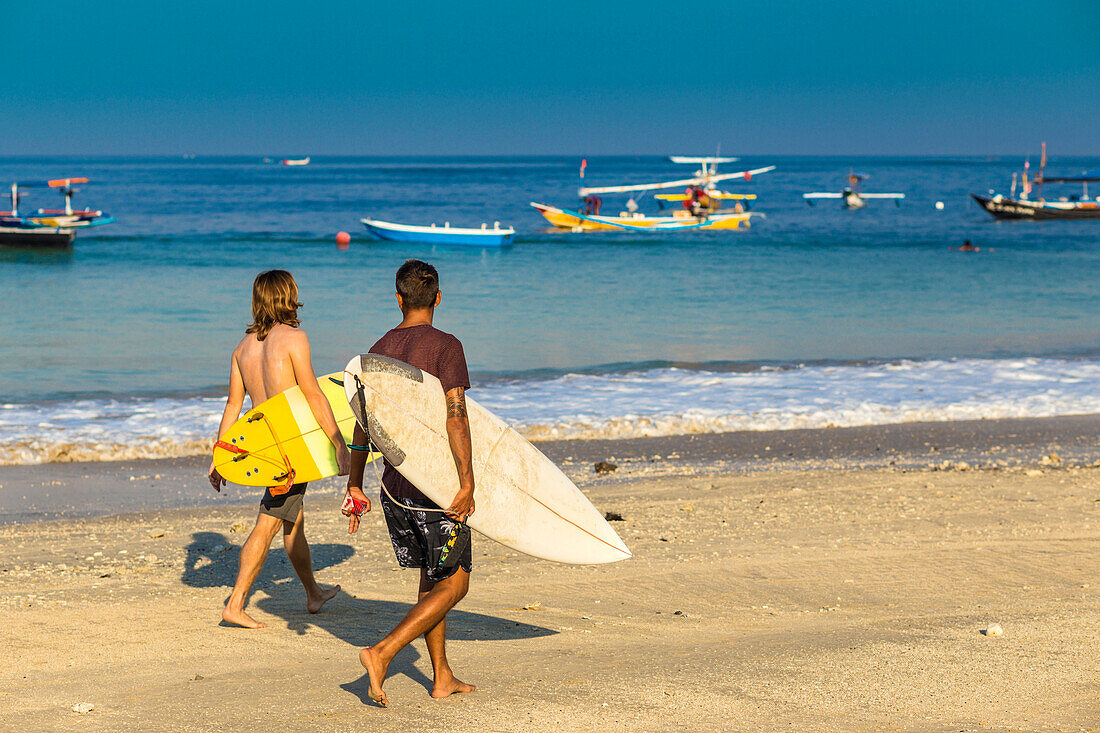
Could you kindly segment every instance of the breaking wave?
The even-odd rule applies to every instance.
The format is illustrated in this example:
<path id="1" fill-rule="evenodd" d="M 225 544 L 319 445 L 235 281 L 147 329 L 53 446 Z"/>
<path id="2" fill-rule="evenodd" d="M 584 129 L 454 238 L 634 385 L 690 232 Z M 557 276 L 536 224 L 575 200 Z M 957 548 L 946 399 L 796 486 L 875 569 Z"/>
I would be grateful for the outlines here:
<path id="1" fill-rule="evenodd" d="M 963 359 L 781 367 L 765 366 L 746 371 L 667 367 L 629 369 L 608 373 L 570 373 L 513 379 L 494 379 L 476 385 L 471 395 L 533 440 L 626 438 L 749 430 L 772 430 L 1017 417 L 1039 417 L 1100 412 L 1100 359 L 1017 358 L 1013 359 Z M 220 397 L 184 397 L 89 399 L 53 403 L 0 405 L 0 464 L 119 460 L 201 455 L 209 451 L 224 402 Z"/>

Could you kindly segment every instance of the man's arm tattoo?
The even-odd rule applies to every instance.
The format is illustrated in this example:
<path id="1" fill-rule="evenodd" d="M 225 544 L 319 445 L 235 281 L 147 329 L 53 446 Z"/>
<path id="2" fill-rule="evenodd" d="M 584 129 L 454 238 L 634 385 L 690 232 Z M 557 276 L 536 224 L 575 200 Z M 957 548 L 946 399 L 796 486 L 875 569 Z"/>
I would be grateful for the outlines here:
<path id="1" fill-rule="evenodd" d="M 467 418 L 467 409 L 464 394 L 464 388 L 459 387 L 454 389 L 446 395 L 447 409 L 447 418 Z"/>

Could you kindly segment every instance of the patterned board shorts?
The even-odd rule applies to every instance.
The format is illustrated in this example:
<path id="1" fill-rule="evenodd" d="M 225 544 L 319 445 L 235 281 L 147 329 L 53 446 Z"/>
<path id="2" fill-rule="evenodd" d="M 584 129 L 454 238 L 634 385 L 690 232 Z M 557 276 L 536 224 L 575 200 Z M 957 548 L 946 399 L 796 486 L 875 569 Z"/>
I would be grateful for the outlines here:
<path id="1" fill-rule="evenodd" d="M 456 523 L 450 518 L 438 511 L 413 511 L 397 505 L 386 493 L 382 492 L 380 499 L 392 543 L 399 565 L 405 568 L 425 568 L 427 579 L 431 582 L 438 582 L 452 576 L 457 568 L 438 569 L 437 565 L 443 547 Z M 467 545 L 458 565 L 467 572 L 472 571 L 472 543 Z M 407 499 L 398 499 L 403 504 L 420 507 L 437 508 L 433 503 Z"/>

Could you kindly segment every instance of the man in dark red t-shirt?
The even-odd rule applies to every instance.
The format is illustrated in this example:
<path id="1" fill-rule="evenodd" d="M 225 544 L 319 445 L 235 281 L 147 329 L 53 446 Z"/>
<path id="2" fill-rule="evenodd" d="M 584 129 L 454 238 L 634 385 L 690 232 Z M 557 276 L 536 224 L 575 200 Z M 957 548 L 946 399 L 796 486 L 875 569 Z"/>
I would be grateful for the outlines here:
<path id="1" fill-rule="evenodd" d="M 431 501 L 387 462 L 382 479 L 383 489 L 380 499 L 397 560 L 402 567 L 420 569 L 419 600 L 394 630 L 377 644 L 360 651 L 360 660 L 370 676 L 370 697 L 383 706 L 389 705 L 382 687 L 389 665 L 396 654 L 420 635 L 424 635 L 434 672 L 433 697 L 442 698 L 454 693 L 471 692 L 476 688 L 455 678 L 445 654 L 445 616 L 467 593 L 472 564 L 470 543 L 466 543 L 457 564 L 441 570 L 437 561 L 458 523 L 464 523 L 474 511 L 474 482 L 469 424 L 464 394 L 470 383 L 461 341 L 432 326 L 434 310 L 441 300 L 437 270 L 428 263 L 410 259 L 398 269 L 396 277 L 397 300 L 403 316 L 402 322 L 379 339 L 370 352 L 400 360 L 439 378 L 447 404 L 447 432 L 459 480 L 459 491 L 446 511 Z M 346 493 L 369 510 L 370 501 L 361 490 L 367 453 L 354 452 Z M 368 439 L 361 427 L 356 425 L 353 445 L 364 445 Z M 359 516 L 346 509 L 351 534 L 358 530 Z"/>

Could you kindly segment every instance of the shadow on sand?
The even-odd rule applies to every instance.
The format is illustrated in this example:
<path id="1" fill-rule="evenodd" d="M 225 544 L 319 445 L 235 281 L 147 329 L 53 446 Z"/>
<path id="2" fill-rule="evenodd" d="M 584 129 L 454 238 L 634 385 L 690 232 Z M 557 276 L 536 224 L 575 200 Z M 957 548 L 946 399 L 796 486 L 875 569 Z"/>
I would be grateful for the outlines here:
<path id="1" fill-rule="evenodd" d="M 413 603 L 370 598 L 361 598 L 342 592 L 326 605 L 320 614 L 308 614 L 301 599 L 291 593 L 265 597 L 256 601 L 256 606 L 267 613 L 284 619 L 288 629 L 304 635 L 311 625 L 351 645 L 347 659 L 348 670 L 362 671 L 358 661 L 358 650 L 376 643 L 403 619 Z M 510 619 L 454 609 L 447 616 L 447 635 L 450 640 L 468 640 L 487 641 L 524 639 L 548 636 L 559 632 L 547 628 L 519 622 Z M 430 692 L 434 681 L 416 666 L 422 657 L 418 643 L 407 646 L 393 661 L 389 669 L 389 677 L 404 675 Z M 357 696 L 364 705 L 375 705 L 368 696 L 369 678 L 365 673 L 358 678 L 339 687 Z M 409 575 L 408 591 L 410 599 L 415 597 L 416 585 L 413 571 L 407 571 Z"/>
<path id="2" fill-rule="evenodd" d="M 272 552 L 262 569 L 254 588 L 264 587 L 269 594 L 255 602 L 256 607 L 285 621 L 288 629 L 303 636 L 312 625 L 353 646 L 348 655 L 349 665 L 357 663 L 356 656 L 358 649 L 375 643 L 400 622 L 413 603 L 356 597 L 342 591 L 317 614 L 306 612 L 301 588 L 285 554 Z M 218 532 L 197 532 L 188 546 L 181 582 L 192 587 L 231 587 L 235 579 L 240 547 Z M 468 612 L 456 609 L 447 614 L 448 639 L 485 641 L 526 639 L 554 635 L 557 631 L 500 617 Z M 415 664 L 423 656 L 411 644 L 396 657 L 389 671 L 389 676 L 404 675 L 431 691 L 433 683 Z M 311 544 L 314 570 L 320 570 L 344 562 L 354 554 L 354 547 L 342 544 Z M 369 679 L 364 673 L 359 679 L 340 685 L 366 704 L 373 704 L 368 697 Z M 409 594 L 412 598 L 416 592 L 415 580 L 410 576 Z M 271 595 L 272 586 L 286 586 L 286 591 Z M 214 552 L 219 545 L 228 548 Z"/>
<path id="3" fill-rule="evenodd" d="M 195 532 L 187 549 L 181 581 L 187 586 L 199 588 L 223 587 L 231 588 L 236 579 L 240 546 L 224 535 L 216 532 Z M 270 585 L 280 585 L 288 581 L 299 582 L 285 553 L 272 551 L 269 555 L 254 585 L 254 589 Z M 344 544 L 310 544 L 314 570 L 319 571 L 343 563 L 355 553 L 353 546 Z M 273 544 L 282 542 L 280 535 Z"/>

